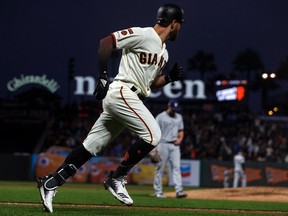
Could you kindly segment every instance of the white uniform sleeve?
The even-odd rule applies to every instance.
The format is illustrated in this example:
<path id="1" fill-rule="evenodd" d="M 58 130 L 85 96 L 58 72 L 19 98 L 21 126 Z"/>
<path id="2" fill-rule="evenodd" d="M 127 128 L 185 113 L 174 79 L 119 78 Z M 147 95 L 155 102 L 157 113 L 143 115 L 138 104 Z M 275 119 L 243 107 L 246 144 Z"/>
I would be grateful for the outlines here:
<path id="1" fill-rule="evenodd" d="M 132 49 L 136 47 L 141 45 L 141 43 L 145 40 L 145 36 L 142 31 L 142 29 L 138 27 L 133 27 L 135 28 L 130 28 L 114 32 L 113 34 L 115 38 L 116 46 L 117 49 Z"/>
<path id="2" fill-rule="evenodd" d="M 184 124 L 182 115 L 179 115 L 181 120 L 179 122 L 179 130 L 184 130 Z"/>

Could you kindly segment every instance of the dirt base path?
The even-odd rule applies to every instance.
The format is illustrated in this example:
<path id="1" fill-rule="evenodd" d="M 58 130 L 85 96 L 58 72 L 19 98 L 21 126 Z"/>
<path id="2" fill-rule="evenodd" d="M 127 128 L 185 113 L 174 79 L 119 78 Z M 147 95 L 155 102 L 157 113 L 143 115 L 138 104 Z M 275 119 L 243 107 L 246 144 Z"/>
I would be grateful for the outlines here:
<path id="1" fill-rule="evenodd" d="M 279 202 L 288 202 L 288 189 L 283 187 L 247 187 L 243 188 L 228 188 L 210 189 L 206 189 L 186 191 L 188 198 L 193 199 L 199 199 L 220 200 L 235 200 L 252 201 L 256 201 Z M 164 193 L 168 197 L 175 197 L 175 192 Z"/>
<path id="2" fill-rule="evenodd" d="M 204 212 L 215 213 L 240 214 L 257 214 L 262 215 L 260 214 L 271 215 L 287 215 L 287 212 L 279 211 L 264 211 L 258 210 L 260 211 L 254 210 L 239 210 L 215 209 L 211 209 L 183 208 L 175 208 L 155 207 L 144 207 L 134 206 L 128 207 L 124 205 L 122 206 L 115 206 L 95 205 L 91 205 L 71 204 L 54 204 L 54 206 L 62 207 L 68 207 L 89 208 L 96 208 L 94 209 L 101 208 L 117 209 L 130 208 L 144 210 L 173 210 L 181 211 L 186 212 Z M 37 206 L 42 207 L 42 204 L 31 203 L 27 203 L 7 202 L 3 202 L 5 203 L 0 203 L 0 207 L 2 206 L 1 205 L 22 206 Z"/>

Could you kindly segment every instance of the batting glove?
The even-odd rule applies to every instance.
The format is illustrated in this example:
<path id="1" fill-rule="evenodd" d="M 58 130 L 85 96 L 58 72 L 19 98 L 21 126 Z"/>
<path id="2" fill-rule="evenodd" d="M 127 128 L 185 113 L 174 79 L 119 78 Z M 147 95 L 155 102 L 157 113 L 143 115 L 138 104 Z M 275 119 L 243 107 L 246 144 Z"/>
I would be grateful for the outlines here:
<path id="1" fill-rule="evenodd" d="M 169 83 L 175 81 L 181 80 L 183 77 L 183 70 L 182 66 L 181 66 L 177 63 L 175 63 L 172 69 L 169 74 L 170 75 L 166 75 L 165 78 L 166 83 Z"/>
<path id="2" fill-rule="evenodd" d="M 97 98 L 95 99 L 100 100 L 104 99 L 107 93 L 109 86 L 108 78 L 107 73 L 105 70 L 104 72 L 100 74 L 99 78 L 98 78 L 96 83 L 96 87 L 93 93 L 93 95 Z"/>

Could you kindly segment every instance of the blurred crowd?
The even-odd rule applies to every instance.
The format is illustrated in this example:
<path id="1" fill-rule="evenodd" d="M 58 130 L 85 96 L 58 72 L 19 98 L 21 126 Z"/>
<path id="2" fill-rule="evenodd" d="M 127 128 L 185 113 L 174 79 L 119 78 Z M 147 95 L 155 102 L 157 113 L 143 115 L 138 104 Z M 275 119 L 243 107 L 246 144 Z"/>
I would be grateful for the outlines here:
<path id="1" fill-rule="evenodd" d="M 287 132 L 288 126 L 287 121 L 279 120 L 271 120 L 257 116 L 245 111 L 231 109 L 212 112 L 202 112 L 184 113 L 185 124 L 186 128 L 185 135 L 185 139 L 182 148 L 183 158 L 198 159 L 232 160 L 234 155 L 240 150 L 243 151 L 247 160 L 256 161 L 267 161 L 283 163 L 283 162 L 288 163 L 288 137 Z"/>
<path id="2" fill-rule="evenodd" d="M 246 160 L 257 161 L 266 161 L 282 163 L 288 163 L 288 121 L 284 119 L 272 120 L 266 119 L 261 116 L 255 115 L 244 109 L 230 108 L 223 108 L 208 110 L 193 109 L 183 106 L 181 112 L 183 116 L 185 129 L 185 137 L 181 147 L 182 159 L 203 159 L 224 161 L 227 160 L 232 160 L 235 153 L 241 149 L 245 153 Z M 100 114 L 102 110 L 100 104 L 90 103 L 84 103 L 86 104 L 66 106 L 56 112 L 54 116 L 50 121 L 49 128 L 42 151 L 53 145 L 62 146 L 66 146 L 72 148 L 82 143 L 93 124 Z M 122 157 L 127 148 L 137 137 L 128 130 L 124 130 L 122 134 L 113 141 L 103 153 L 106 156 L 115 156 Z M 154 116 L 166 108 L 154 106 L 149 107 Z"/>

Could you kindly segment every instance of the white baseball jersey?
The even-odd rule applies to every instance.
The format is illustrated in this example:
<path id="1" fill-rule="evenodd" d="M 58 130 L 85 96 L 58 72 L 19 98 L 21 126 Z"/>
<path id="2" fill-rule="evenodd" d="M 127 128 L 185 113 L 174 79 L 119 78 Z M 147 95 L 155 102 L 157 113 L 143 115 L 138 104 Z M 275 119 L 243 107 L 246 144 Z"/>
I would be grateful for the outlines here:
<path id="1" fill-rule="evenodd" d="M 245 159 L 243 155 L 239 154 L 238 154 L 234 156 L 234 167 L 235 171 L 239 171 L 242 170 L 242 164 L 246 163 L 245 162 Z"/>
<path id="2" fill-rule="evenodd" d="M 141 91 L 141 94 L 148 97 L 151 91 L 150 86 L 155 78 L 155 77 L 159 75 L 166 64 L 168 60 L 168 53 L 166 49 L 166 44 L 162 42 L 159 36 L 154 29 L 155 28 L 150 27 L 142 28 L 138 27 L 129 28 L 129 29 L 118 31 L 111 34 L 114 36 L 115 45 L 117 49 L 122 49 L 122 57 L 120 63 L 118 73 L 114 80 L 117 80 L 129 83 L 133 83 L 134 86 Z"/>
<path id="3" fill-rule="evenodd" d="M 180 113 L 175 113 L 175 115 L 174 117 L 168 116 L 170 115 L 166 112 L 168 111 L 164 111 L 162 112 L 156 116 L 156 120 L 161 129 L 162 132 L 161 143 L 171 142 L 176 140 L 178 136 L 178 131 L 184 129 L 184 127 L 182 115 L 178 114 Z"/>
<path id="4" fill-rule="evenodd" d="M 126 128 L 129 129 L 139 136 L 139 138 L 150 144 L 155 146 L 159 143 L 161 136 L 161 131 L 154 117 L 144 104 L 139 97 L 139 92 L 144 96 L 149 96 L 151 91 L 150 86 L 156 77 L 160 75 L 168 60 L 168 52 L 165 43 L 163 43 L 156 31 L 151 27 L 142 28 L 138 27 L 135 27 L 123 30 L 112 33 L 116 49 L 122 49 L 122 55 L 119 67 L 118 73 L 110 85 L 106 97 L 102 100 L 103 111 L 93 126 L 83 144 L 88 151 L 93 155 L 97 155 Z M 137 91 L 131 89 L 134 87 Z"/>

